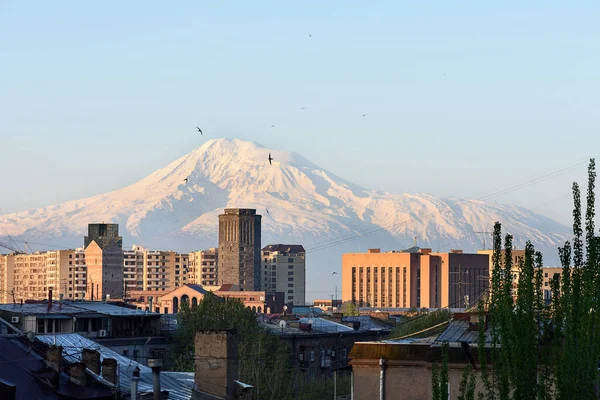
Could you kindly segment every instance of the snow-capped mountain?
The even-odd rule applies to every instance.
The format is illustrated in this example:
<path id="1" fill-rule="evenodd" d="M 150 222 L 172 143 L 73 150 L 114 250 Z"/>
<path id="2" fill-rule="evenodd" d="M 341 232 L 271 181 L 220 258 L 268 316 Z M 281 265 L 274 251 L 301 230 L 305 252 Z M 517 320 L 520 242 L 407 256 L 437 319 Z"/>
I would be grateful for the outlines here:
<path id="1" fill-rule="evenodd" d="M 369 190 L 350 183 L 315 165 L 298 154 L 280 151 L 242 140 L 217 139 L 208 141 L 200 147 L 136 183 L 113 192 L 42 208 L 5 215 L 3 226 L 11 236 L 34 242 L 55 243 L 70 247 L 80 246 L 88 223 L 105 221 L 119 224 L 126 243 L 183 251 L 216 246 L 218 217 L 225 207 L 255 208 L 262 215 L 263 245 L 271 243 L 302 243 L 307 250 L 308 286 L 313 278 L 328 276 L 339 267 L 341 252 L 365 250 L 372 246 L 387 249 L 399 249 L 412 246 L 414 236 L 420 246 L 442 251 L 457 248 L 474 250 L 481 247 L 484 237 L 489 244 L 489 234 L 474 234 L 474 231 L 491 231 L 495 221 L 502 221 L 505 232 L 513 233 L 517 246 L 529 238 L 539 249 L 556 249 L 569 235 L 569 228 L 542 216 L 528 212 L 523 208 L 479 201 L 436 197 L 423 194 L 393 194 Z M 268 161 L 269 152 L 275 158 L 271 166 Z M 348 237 L 356 240 L 334 244 Z"/>

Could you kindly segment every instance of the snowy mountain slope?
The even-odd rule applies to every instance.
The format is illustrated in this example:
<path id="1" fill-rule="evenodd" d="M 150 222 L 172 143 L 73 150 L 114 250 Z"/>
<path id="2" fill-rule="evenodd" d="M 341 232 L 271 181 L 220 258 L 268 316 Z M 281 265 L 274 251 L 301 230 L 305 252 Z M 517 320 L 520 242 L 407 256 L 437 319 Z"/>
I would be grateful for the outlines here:
<path id="1" fill-rule="evenodd" d="M 328 259 L 325 269 L 332 270 L 340 264 L 331 265 L 342 251 L 366 250 L 366 246 L 398 249 L 411 246 L 416 236 L 419 244 L 443 251 L 452 248 L 479 249 L 484 235 L 474 235 L 473 231 L 491 231 L 494 221 L 501 221 L 506 231 L 514 234 L 516 244 L 522 246 L 528 238 L 540 249 L 554 249 L 569 236 L 569 229 L 549 219 L 518 207 L 478 201 L 436 197 L 423 194 L 392 194 L 368 190 L 354 185 L 315 165 L 298 154 L 279 151 L 241 140 L 218 139 L 210 141 L 136 183 L 122 189 L 100 195 L 42 208 L 6 215 L 3 225 L 10 234 L 25 240 L 58 243 L 71 247 L 80 245 L 88 223 L 102 221 L 119 223 L 126 242 L 185 251 L 216 245 L 217 217 L 225 207 L 256 208 L 263 217 L 263 244 L 278 242 L 292 242 L 304 244 L 307 249 L 333 241 L 367 232 L 377 232 L 355 241 L 315 253 L 315 259 Z M 269 165 L 267 159 L 269 151 L 274 157 L 273 165 Z"/>

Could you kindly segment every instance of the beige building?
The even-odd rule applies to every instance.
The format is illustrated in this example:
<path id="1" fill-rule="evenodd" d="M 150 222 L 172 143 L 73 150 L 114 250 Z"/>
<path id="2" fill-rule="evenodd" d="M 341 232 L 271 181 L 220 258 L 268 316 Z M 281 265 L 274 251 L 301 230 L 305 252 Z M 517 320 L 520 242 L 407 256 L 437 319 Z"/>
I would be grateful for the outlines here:
<path id="1" fill-rule="evenodd" d="M 88 286 L 91 292 L 91 299 L 96 300 L 103 300 L 108 297 L 113 298 L 123 298 L 124 290 L 124 284 L 123 269 L 124 263 L 123 258 L 122 237 L 118 235 L 118 224 L 110 224 L 100 223 L 100 224 L 88 224 L 88 235 L 84 239 L 84 250 L 87 269 L 86 274 Z"/>
<path id="2" fill-rule="evenodd" d="M 212 286 L 217 285 L 218 267 L 218 252 L 217 248 L 211 248 L 207 250 L 198 251 L 189 253 L 189 277 L 187 283 L 198 284 L 204 286 Z"/>
<path id="3" fill-rule="evenodd" d="M 272 291 L 283 292 L 285 295 L 285 302 L 295 305 L 305 305 L 306 281 L 305 250 L 301 245 L 276 244 L 267 246 L 262 249 L 262 258 L 261 289 L 265 291 Z"/>
<path id="4" fill-rule="evenodd" d="M 342 302 L 351 301 L 360 306 L 396 308 L 424 307 L 429 308 L 454 307 L 456 308 L 465 307 L 477 300 L 488 287 L 488 260 L 486 255 L 465 254 L 458 250 L 447 253 L 432 253 L 431 249 L 415 248 L 400 252 L 391 252 L 383 253 L 378 249 L 371 249 L 366 253 L 351 253 L 342 255 Z"/>
<path id="5" fill-rule="evenodd" d="M 53 296 L 59 299 L 61 295 L 66 299 L 72 298 L 73 290 L 72 277 L 75 258 L 75 250 L 58 250 L 46 252 L 37 252 L 30 254 L 13 254 L 0 256 L 0 298 L 2 303 L 8 303 L 13 301 L 46 299 L 48 295 L 48 290 L 53 290 Z"/>
<path id="6" fill-rule="evenodd" d="M 123 267 L 126 297 L 133 292 L 145 291 L 164 292 L 170 291 L 189 282 L 189 255 L 177 253 L 172 251 L 163 251 L 149 250 L 143 247 L 134 245 L 131 250 L 124 251 L 124 263 Z"/>

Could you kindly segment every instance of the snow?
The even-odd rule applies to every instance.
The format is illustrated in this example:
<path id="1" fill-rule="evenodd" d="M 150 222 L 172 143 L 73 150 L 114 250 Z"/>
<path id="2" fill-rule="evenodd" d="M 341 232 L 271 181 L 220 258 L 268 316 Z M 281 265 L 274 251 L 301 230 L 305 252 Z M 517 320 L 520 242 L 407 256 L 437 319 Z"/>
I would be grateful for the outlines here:
<path id="1" fill-rule="evenodd" d="M 425 194 L 394 194 L 367 190 L 344 180 L 310 162 L 298 154 L 265 147 L 255 143 L 236 139 L 215 139 L 205 144 L 134 184 L 113 192 L 42 208 L 6 215 L 4 225 L 9 234 L 23 239 L 42 238 L 53 244 L 59 238 L 82 238 L 86 232 L 88 223 L 104 221 L 118 223 L 125 239 L 147 247 L 166 248 L 182 251 L 216 246 L 218 217 L 225 207 L 256 208 L 262 216 L 263 244 L 288 241 L 307 247 L 309 278 L 311 273 L 310 248 L 327 242 L 379 229 L 381 232 L 345 245 L 326 250 L 330 257 L 319 254 L 319 260 L 329 259 L 328 263 L 319 262 L 319 274 L 339 268 L 339 251 L 365 251 L 364 244 L 397 249 L 411 246 L 415 235 L 420 246 L 443 251 L 453 248 L 479 249 L 484 236 L 473 231 L 491 231 L 495 221 L 502 221 L 505 231 L 514 234 L 516 244 L 522 246 L 528 238 L 538 247 L 552 249 L 563 243 L 569 236 L 569 229 L 547 218 L 514 206 L 479 201 L 437 197 Z M 268 165 L 268 153 L 274 157 L 273 165 Z M 76 247 L 71 241 L 67 246 Z"/>

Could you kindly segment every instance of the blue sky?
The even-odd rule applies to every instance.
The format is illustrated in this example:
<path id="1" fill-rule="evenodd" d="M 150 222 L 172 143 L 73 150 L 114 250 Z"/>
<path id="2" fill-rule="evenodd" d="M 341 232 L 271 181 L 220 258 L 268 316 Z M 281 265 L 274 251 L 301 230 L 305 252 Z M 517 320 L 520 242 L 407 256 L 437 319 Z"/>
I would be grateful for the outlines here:
<path id="1" fill-rule="evenodd" d="M 53 2 L 4 0 L 0 2 L 0 122 L 2 189 L 0 208 L 6 213 L 106 192 L 134 182 L 202 144 L 208 138 L 237 137 L 284 150 L 295 150 L 319 165 L 361 186 L 394 192 L 424 192 L 442 196 L 479 197 L 597 155 L 600 144 L 599 126 L 600 60 L 600 32 L 597 2 L 533 2 L 523 3 L 461 2 L 342 1 L 252 2 L 181 1 L 174 3 L 153 1 Z M 585 181 L 585 164 L 575 170 L 493 199 L 527 207 L 567 223 L 570 219 L 569 187 L 574 179 Z M 195 125 L 203 127 L 205 137 L 195 134 Z"/>

